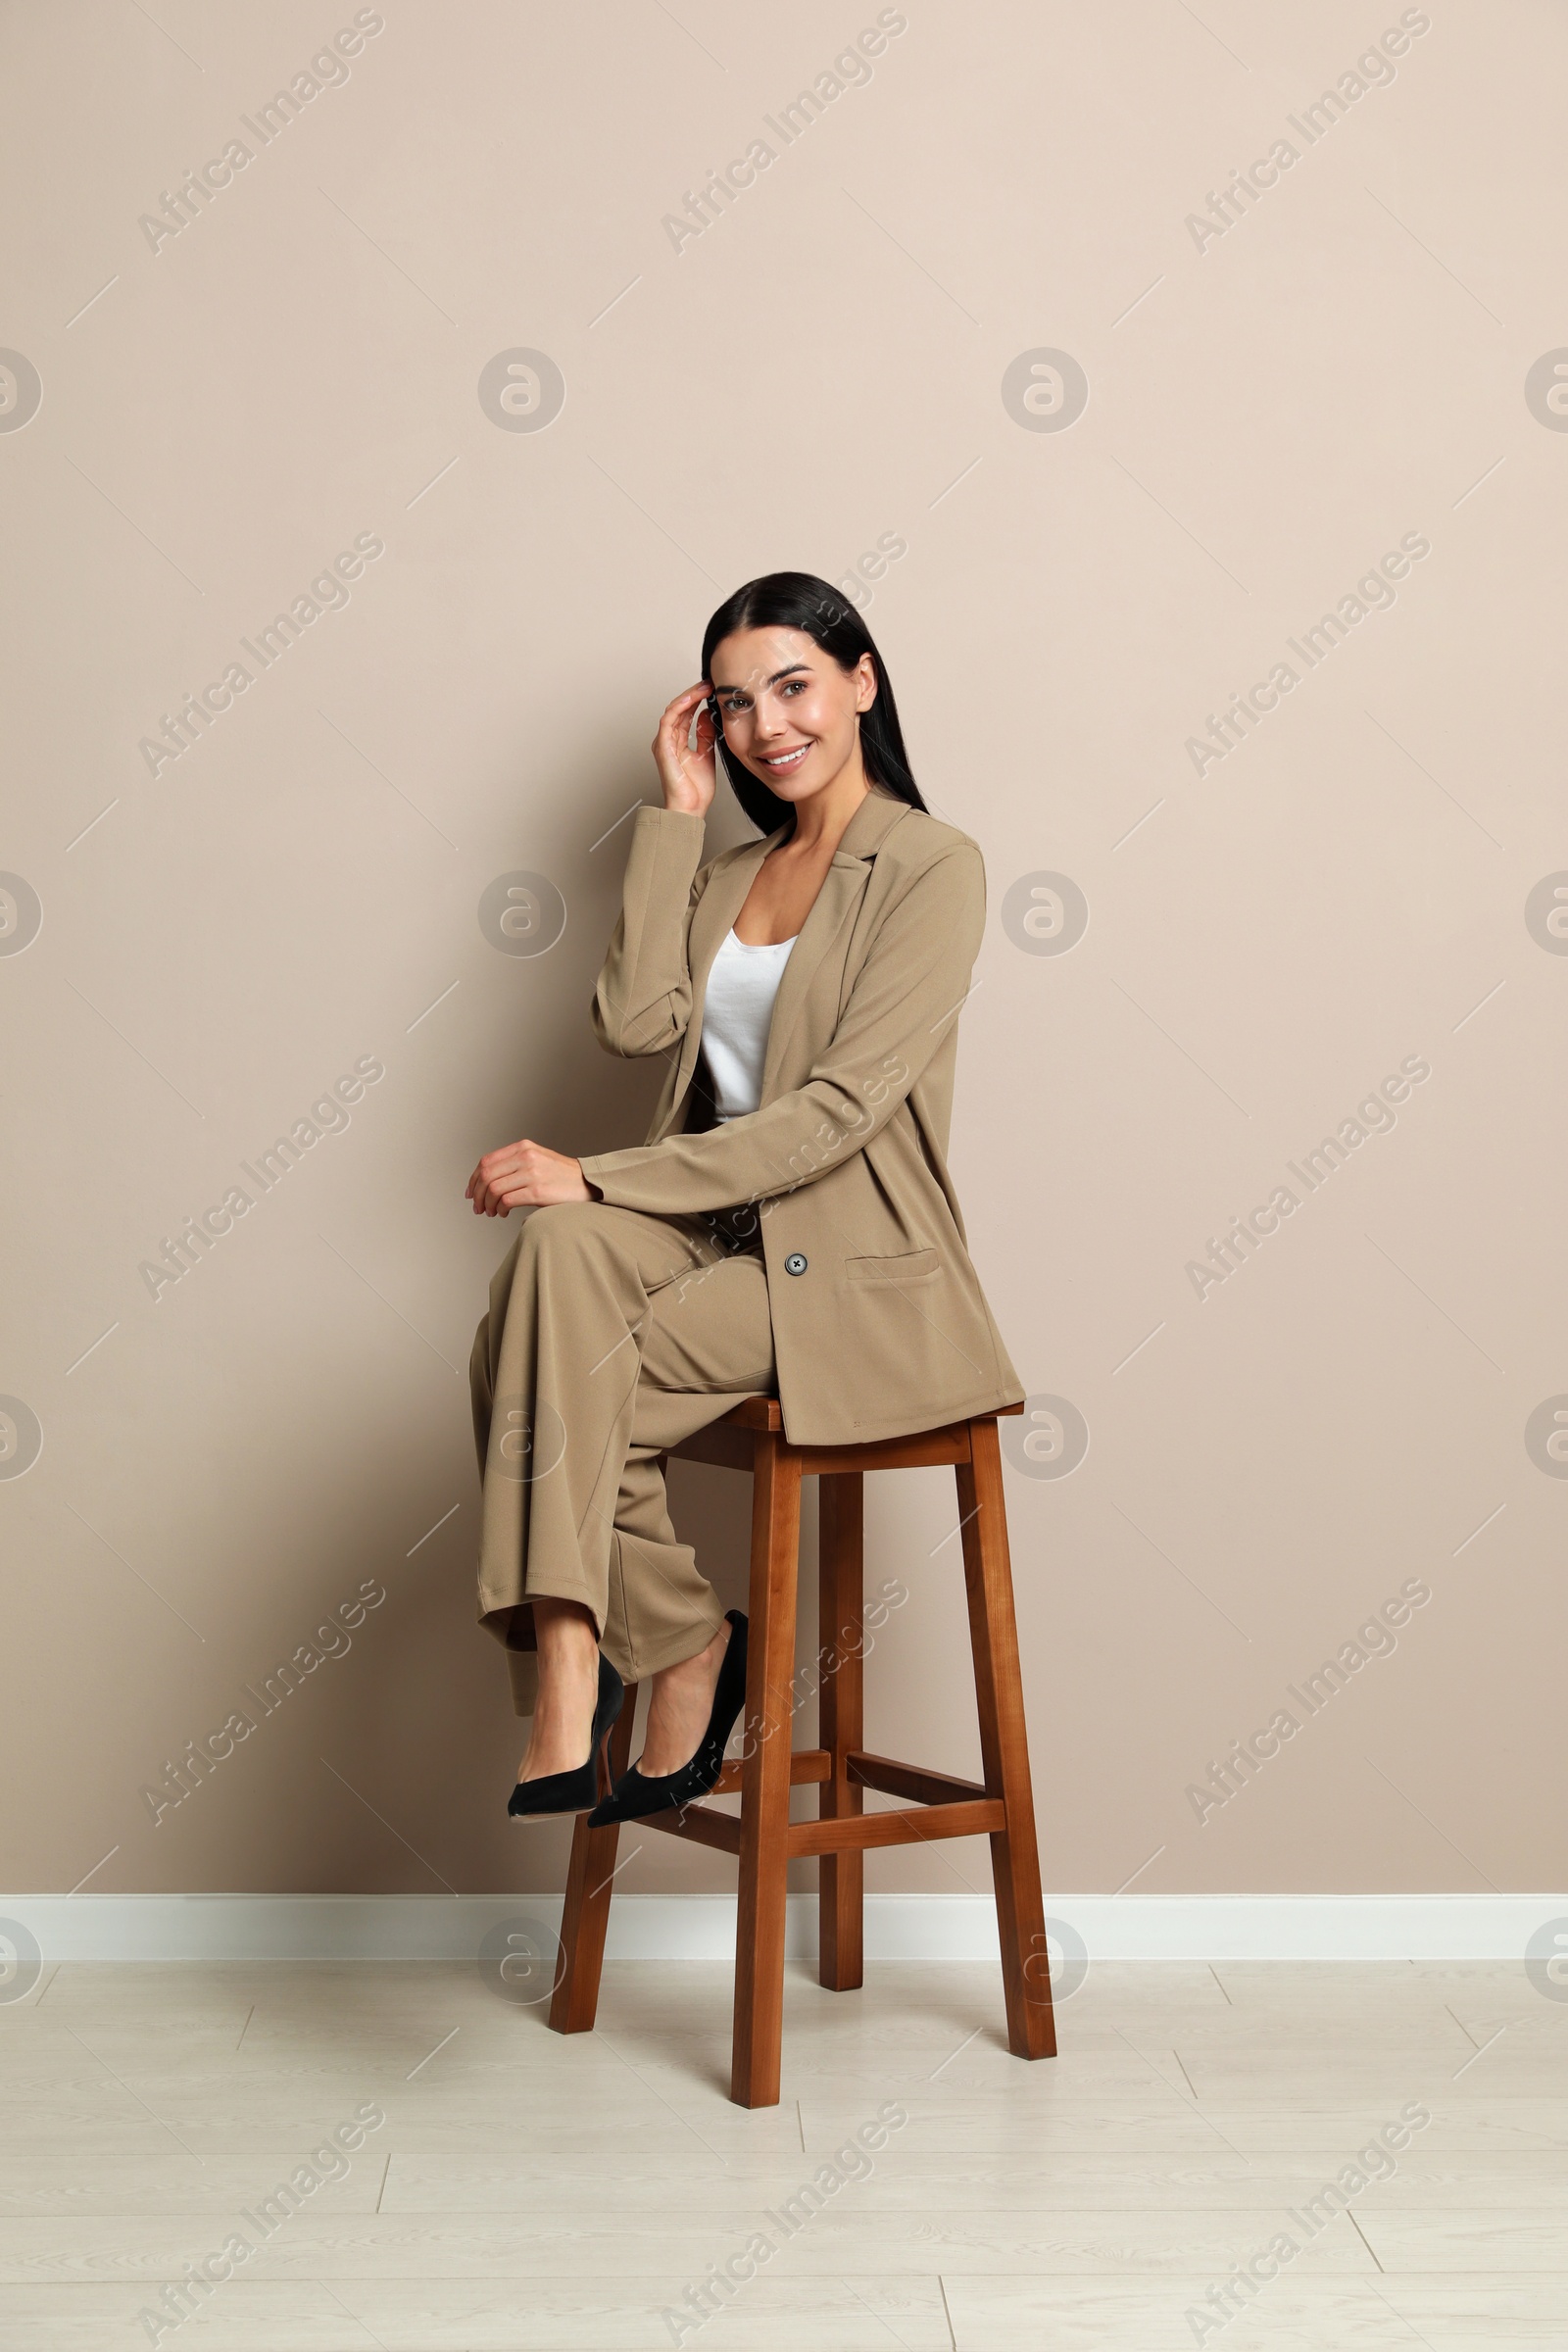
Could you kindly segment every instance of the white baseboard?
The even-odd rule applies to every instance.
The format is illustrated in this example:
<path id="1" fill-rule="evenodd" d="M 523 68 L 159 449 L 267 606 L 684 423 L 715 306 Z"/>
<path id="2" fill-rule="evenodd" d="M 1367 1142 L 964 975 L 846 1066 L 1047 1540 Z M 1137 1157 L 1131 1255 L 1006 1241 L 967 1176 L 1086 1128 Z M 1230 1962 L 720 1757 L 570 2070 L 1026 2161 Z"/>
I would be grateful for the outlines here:
<path id="1" fill-rule="evenodd" d="M 0 1937 L 11 1920 L 26 1930 L 47 1962 L 331 1960 L 471 1960 L 486 1933 L 501 1922 L 560 1927 L 561 1896 L 518 1894 L 438 1898 L 417 1895 L 96 1894 L 0 1895 Z M 1528 1938 L 1547 1920 L 1568 1919 L 1568 1894 L 1475 1894 L 1123 1896 L 1049 1895 L 1052 1944 L 1086 1952 L 1091 1962 L 1368 1961 L 1521 1958 Z M 866 1898 L 866 1957 L 873 1962 L 985 1962 L 998 1957 L 994 1907 L 982 1896 L 872 1894 Z M 736 1905 L 733 1895 L 616 1895 L 611 1910 L 608 1957 L 726 1962 L 733 1958 Z M 815 1954 L 817 1901 L 805 1893 L 789 1900 L 788 1948 L 796 1958 Z"/>

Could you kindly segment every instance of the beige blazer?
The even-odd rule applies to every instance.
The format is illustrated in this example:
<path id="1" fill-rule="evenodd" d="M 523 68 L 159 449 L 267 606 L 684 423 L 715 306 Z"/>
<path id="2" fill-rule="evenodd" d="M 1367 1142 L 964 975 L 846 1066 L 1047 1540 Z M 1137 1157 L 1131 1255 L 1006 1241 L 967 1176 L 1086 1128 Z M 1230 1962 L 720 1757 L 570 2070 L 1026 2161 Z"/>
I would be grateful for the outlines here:
<path id="1" fill-rule="evenodd" d="M 788 1439 L 803 1444 L 860 1444 L 996 1409 L 1024 1397 L 966 1250 L 963 1222 L 947 1163 L 958 1018 L 985 925 L 985 869 L 975 842 L 933 816 L 874 790 L 854 815 L 785 966 L 773 1008 L 759 1110 L 705 1132 L 688 1132 L 708 973 L 778 832 L 702 863 L 703 817 L 645 806 L 636 816 L 619 918 L 598 984 L 592 1017 L 602 1045 L 618 1055 L 663 1054 L 669 1064 L 647 1144 L 582 1159 L 583 1176 L 606 1201 L 657 1214 L 689 1214 L 758 1203 L 772 1317 L 780 1403 Z"/>

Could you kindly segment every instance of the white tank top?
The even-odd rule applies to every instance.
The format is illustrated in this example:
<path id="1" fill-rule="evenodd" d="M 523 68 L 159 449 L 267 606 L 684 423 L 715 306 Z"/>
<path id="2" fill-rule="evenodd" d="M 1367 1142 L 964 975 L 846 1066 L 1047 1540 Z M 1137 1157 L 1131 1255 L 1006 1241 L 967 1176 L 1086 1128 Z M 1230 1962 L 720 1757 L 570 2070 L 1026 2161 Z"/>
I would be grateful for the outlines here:
<path id="1" fill-rule="evenodd" d="M 774 944 L 751 945 L 740 941 L 732 928 L 720 947 L 709 974 L 702 1024 L 702 1050 L 713 1092 L 715 1120 L 722 1122 L 759 1109 L 769 1028 L 775 997 L 795 938 Z"/>

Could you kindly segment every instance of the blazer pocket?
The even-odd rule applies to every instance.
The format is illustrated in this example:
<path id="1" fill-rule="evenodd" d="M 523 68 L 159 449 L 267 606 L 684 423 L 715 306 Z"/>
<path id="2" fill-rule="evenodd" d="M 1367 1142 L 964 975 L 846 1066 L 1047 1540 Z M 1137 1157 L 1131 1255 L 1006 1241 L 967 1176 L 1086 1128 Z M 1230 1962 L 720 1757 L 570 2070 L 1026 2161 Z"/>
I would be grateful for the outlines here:
<path id="1" fill-rule="evenodd" d="M 906 1284 L 928 1281 L 943 1271 L 939 1251 L 928 1249 L 895 1255 L 852 1257 L 846 1261 L 846 1275 L 851 1282 Z"/>

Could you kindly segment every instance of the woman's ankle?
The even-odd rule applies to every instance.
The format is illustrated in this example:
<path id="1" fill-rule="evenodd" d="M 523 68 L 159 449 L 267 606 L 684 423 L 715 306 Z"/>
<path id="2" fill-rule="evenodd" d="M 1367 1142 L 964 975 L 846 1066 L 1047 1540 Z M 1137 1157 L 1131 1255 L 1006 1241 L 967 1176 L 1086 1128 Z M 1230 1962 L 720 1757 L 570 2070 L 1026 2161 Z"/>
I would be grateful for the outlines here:
<path id="1" fill-rule="evenodd" d="M 562 1615 L 550 1612 L 541 1623 L 536 1616 L 538 1643 L 538 1690 L 529 1740 L 517 1773 L 520 1781 L 579 1768 L 592 1745 L 592 1726 L 598 1700 L 600 1656 L 592 1617 L 574 1604 L 556 1604 Z"/>
<path id="2" fill-rule="evenodd" d="M 726 1618 L 700 1652 L 659 1672 L 651 1680 L 651 1695 L 642 1755 L 638 1768 L 649 1778 L 664 1778 L 690 1760 L 701 1743 L 711 1710 L 713 1694 L 733 1629 Z"/>

